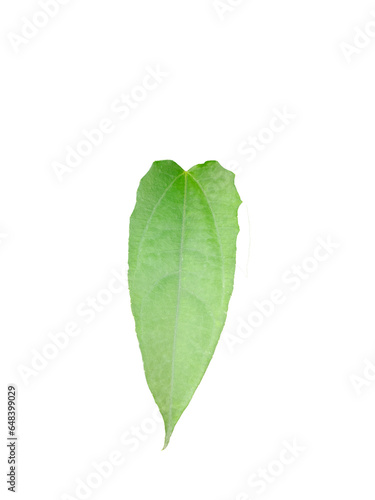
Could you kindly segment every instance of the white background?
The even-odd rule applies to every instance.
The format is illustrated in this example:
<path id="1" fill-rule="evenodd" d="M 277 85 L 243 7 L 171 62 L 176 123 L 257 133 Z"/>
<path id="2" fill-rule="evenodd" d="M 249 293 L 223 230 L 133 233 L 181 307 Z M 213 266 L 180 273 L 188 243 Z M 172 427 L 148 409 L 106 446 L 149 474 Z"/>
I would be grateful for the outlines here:
<path id="1" fill-rule="evenodd" d="M 83 498 L 105 499 L 246 500 L 260 497 L 287 500 L 374 498 L 375 382 L 370 362 L 375 362 L 374 280 L 374 191 L 375 39 L 358 35 L 357 27 L 375 32 L 375 4 L 360 0 L 242 0 L 221 15 L 211 0 L 161 1 L 71 0 L 17 49 L 9 36 L 21 35 L 24 23 L 42 9 L 35 0 L 2 0 L 0 10 L 2 39 L 1 54 L 0 288 L 2 448 L 2 492 L 6 491 L 6 388 L 11 382 L 18 385 L 18 498 L 41 500 Z M 145 380 L 126 285 L 89 324 L 76 310 L 90 297 L 103 296 L 115 272 L 126 273 L 128 226 L 139 181 L 155 160 L 172 159 L 185 168 L 212 159 L 237 170 L 236 183 L 243 201 L 236 281 L 225 330 L 207 374 L 177 426 L 167 450 L 162 452 L 163 430 Z M 84 131 L 96 128 L 103 118 L 112 120 L 114 131 L 60 182 L 52 165 L 65 162 L 66 146 L 76 147 Z M 278 112 L 285 110 L 294 117 L 250 162 L 239 150 L 248 137 L 257 137 Z M 168 74 L 123 120 L 111 107 L 122 93 L 136 95 L 150 67 Z M 51 341 L 49 334 L 58 334 L 71 322 L 77 322 L 81 332 L 40 369 L 22 376 Z M 256 301 L 266 300 L 278 288 L 286 299 L 250 335 L 245 326 Z M 106 462 L 116 449 L 123 462 L 104 478 L 95 475 L 95 463 Z M 313 257 L 320 237 L 336 244 L 328 259 L 314 266 Z M 301 264 L 312 267 L 293 291 L 285 273 Z M 285 441 L 298 443 L 299 455 L 286 466 L 276 461 L 284 455 Z M 248 479 L 263 467 L 272 473 L 264 488 L 252 486 Z M 77 492 L 79 482 L 101 482 L 101 486 Z M 355 47 L 351 56 L 345 58 L 343 41 Z M 139 427 L 139 437 L 128 438 Z M 229 340 L 238 339 L 231 350 Z"/>

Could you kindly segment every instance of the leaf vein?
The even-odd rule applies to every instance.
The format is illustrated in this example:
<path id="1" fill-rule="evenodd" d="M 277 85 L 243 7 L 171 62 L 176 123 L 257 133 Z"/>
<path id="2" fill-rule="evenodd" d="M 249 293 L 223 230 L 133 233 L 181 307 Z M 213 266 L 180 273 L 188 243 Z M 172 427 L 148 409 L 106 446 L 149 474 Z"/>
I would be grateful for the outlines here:
<path id="1" fill-rule="evenodd" d="M 139 265 L 139 256 L 141 252 L 147 230 L 157 208 L 166 195 L 169 190 L 173 185 L 185 172 L 184 172 L 178 176 L 171 182 L 155 205 L 146 224 L 139 243 L 136 262 L 135 268 L 133 276 L 135 276 L 137 272 Z"/>
<path id="2" fill-rule="evenodd" d="M 222 262 L 222 293 L 221 306 L 222 308 L 224 297 L 225 284 L 224 261 L 224 257 L 221 239 L 220 236 L 216 219 L 209 200 L 203 188 L 199 182 L 191 173 L 187 172 L 187 173 L 194 181 L 198 186 L 202 192 L 207 202 L 209 208 L 211 212 L 216 232 L 219 245 L 221 258 Z"/>

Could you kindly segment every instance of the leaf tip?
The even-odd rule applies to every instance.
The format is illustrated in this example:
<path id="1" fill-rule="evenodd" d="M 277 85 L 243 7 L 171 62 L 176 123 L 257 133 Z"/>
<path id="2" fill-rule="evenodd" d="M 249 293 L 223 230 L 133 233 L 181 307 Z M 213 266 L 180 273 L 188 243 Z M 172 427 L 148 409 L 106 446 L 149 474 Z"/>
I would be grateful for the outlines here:
<path id="1" fill-rule="evenodd" d="M 165 439 L 164 445 L 162 449 L 163 452 L 168 446 L 170 440 L 170 436 L 166 436 Z"/>

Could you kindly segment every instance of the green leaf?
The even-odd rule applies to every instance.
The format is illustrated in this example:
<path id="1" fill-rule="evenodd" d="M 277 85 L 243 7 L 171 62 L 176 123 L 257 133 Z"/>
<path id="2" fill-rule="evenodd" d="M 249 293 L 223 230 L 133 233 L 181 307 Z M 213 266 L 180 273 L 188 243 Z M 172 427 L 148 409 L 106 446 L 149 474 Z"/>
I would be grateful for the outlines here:
<path id="1" fill-rule="evenodd" d="M 236 241 L 238 230 L 237 212 L 241 201 L 234 184 L 234 174 L 213 161 L 193 167 L 187 172 L 172 161 L 160 161 L 154 163 L 149 171 L 142 179 L 137 194 L 137 202 L 130 220 L 129 253 L 129 269 L 128 278 L 133 313 L 147 381 L 150 389 L 163 417 L 165 428 L 165 448 L 168 444 L 175 425 L 190 401 L 204 374 L 212 357 L 225 322 L 229 301 L 233 288 L 236 257 Z"/>

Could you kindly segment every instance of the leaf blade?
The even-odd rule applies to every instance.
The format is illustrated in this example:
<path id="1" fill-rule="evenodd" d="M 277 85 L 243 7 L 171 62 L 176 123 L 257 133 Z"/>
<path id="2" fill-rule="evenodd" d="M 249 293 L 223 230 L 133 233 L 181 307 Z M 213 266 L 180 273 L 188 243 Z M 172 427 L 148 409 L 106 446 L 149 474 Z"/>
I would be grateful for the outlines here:
<path id="1" fill-rule="evenodd" d="M 137 333 L 143 360 L 147 382 L 164 419 L 166 436 L 164 448 L 166 447 L 176 424 L 191 399 L 203 376 L 211 359 L 225 321 L 230 296 L 232 292 L 235 265 L 236 239 L 238 232 L 237 211 L 241 202 L 233 181 L 234 175 L 215 162 L 208 162 L 194 167 L 186 172 L 173 162 L 154 162 L 150 170 L 142 180 L 137 195 L 137 204 L 131 217 L 129 244 L 129 286 Z"/>

